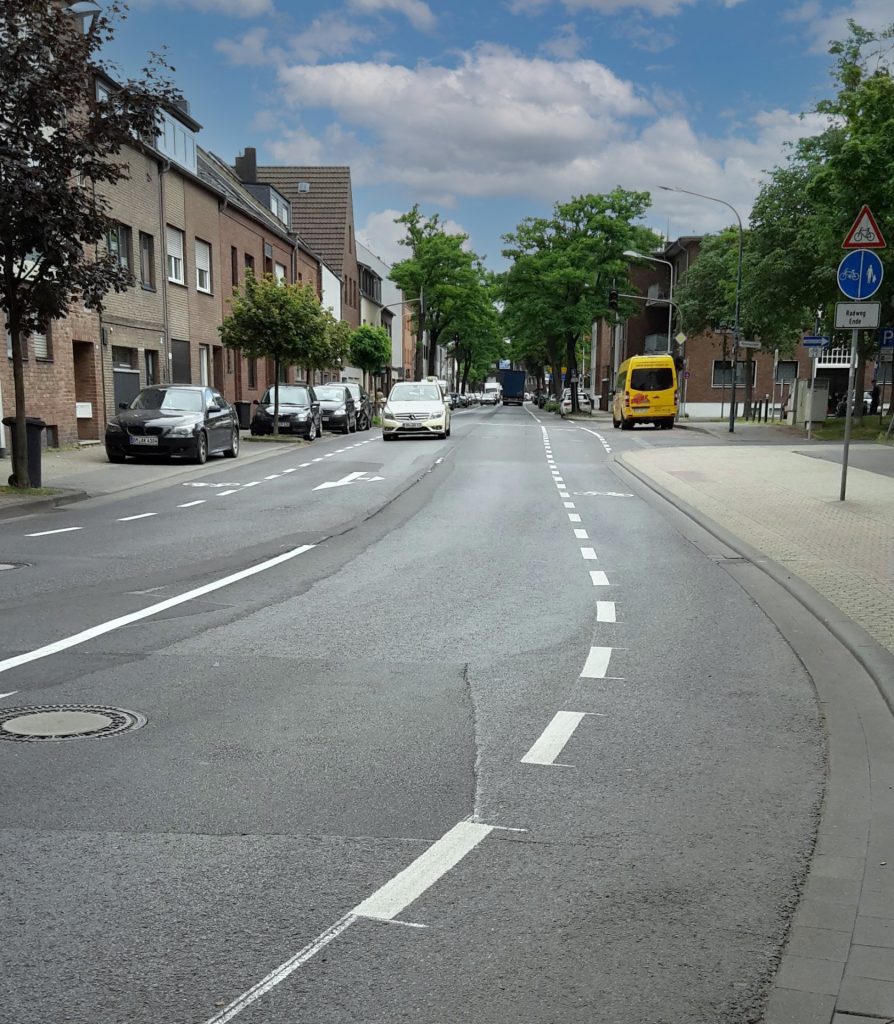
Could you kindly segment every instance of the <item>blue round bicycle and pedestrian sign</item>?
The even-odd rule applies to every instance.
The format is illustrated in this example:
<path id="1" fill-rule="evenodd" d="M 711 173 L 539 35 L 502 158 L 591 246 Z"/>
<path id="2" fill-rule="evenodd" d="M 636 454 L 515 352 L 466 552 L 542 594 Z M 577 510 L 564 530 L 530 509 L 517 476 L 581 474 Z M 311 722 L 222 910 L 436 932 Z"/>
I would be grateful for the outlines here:
<path id="1" fill-rule="evenodd" d="M 841 291 L 846 297 L 855 300 L 865 300 L 874 295 L 881 285 L 884 273 L 882 262 L 875 252 L 865 249 L 859 249 L 849 252 L 841 261 L 838 268 L 838 284 Z"/>

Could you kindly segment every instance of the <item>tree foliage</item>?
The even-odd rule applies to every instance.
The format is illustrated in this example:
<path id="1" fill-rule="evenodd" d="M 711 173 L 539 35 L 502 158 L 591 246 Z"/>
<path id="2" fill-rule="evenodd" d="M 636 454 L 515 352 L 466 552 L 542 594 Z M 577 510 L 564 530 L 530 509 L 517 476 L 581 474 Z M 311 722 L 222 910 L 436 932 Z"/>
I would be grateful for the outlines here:
<path id="1" fill-rule="evenodd" d="M 513 357 L 531 369 L 536 365 L 552 367 L 553 388 L 561 388 L 561 365 L 565 365 L 576 377 L 578 344 L 595 320 L 608 314 L 608 292 L 613 283 L 628 291 L 628 261 L 622 252 L 633 247 L 647 252 L 655 248 L 659 240 L 651 231 L 635 223 L 646 212 L 650 199 L 648 193 L 617 189 L 602 195 L 588 194 L 555 205 L 551 218 L 529 217 L 520 223 L 515 232 L 504 235 L 503 255 L 512 261 L 500 284 L 505 330 L 512 343 Z M 576 387 L 572 385 L 572 397 L 576 407 Z"/>
<path id="2" fill-rule="evenodd" d="M 390 363 L 391 355 L 391 338 L 388 332 L 384 327 L 368 324 L 363 324 L 350 334 L 350 359 L 351 363 L 370 375 L 380 371 L 385 366 Z"/>
<path id="3" fill-rule="evenodd" d="M 223 344 L 254 357 L 268 358 L 274 360 L 274 434 L 278 433 L 280 367 L 290 365 L 315 366 L 325 359 L 324 365 L 331 365 L 327 334 L 333 329 L 327 320 L 335 321 L 331 314 L 321 309 L 319 300 L 311 283 L 289 284 L 269 274 L 259 279 L 248 271 L 242 287 L 235 292 L 230 302 L 230 311 L 219 328 Z"/>
<path id="4" fill-rule="evenodd" d="M 105 102 L 94 101 L 94 78 L 109 71 L 100 55 L 124 13 L 124 4 L 110 0 L 85 34 L 63 4 L 38 0 L 17 0 L 0 5 L 0 302 L 12 341 L 17 424 L 12 473 L 17 486 L 28 486 L 25 434 L 26 399 L 22 367 L 23 347 L 29 333 L 46 330 L 52 320 L 65 316 L 74 304 L 101 311 L 104 296 L 111 290 L 121 291 L 133 284 L 130 271 L 99 246 L 111 225 L 102 190 L 128 177 L 129 169 L 120 153 L 138 139 L 155 140 L 161 107 L 179 98 L 166 76 L 169 69 L 161 57 L 151 54 L 140 78 L 119 82 Z"/>
<path id="5" fill-rule="evenodd" d="M 400 288 L 413 307 L 417 339 L 415 376 L 420 379 L 433 368 L 435 347 L 450 340 L 462 315 L 468 293 L 476 287 L 478 276 L 476 255 L 467 248 L 468 236 L 460 233 L 448 233 L 437 214 L 425 218 L 417 205 L 394 222 L 405 226 L 406 234 L 400 243 L 410 249 L 410 256 L 392 267 L 390 277 Z M 428 336 L 428 351 L 423 350 L 426 332 Z"/>

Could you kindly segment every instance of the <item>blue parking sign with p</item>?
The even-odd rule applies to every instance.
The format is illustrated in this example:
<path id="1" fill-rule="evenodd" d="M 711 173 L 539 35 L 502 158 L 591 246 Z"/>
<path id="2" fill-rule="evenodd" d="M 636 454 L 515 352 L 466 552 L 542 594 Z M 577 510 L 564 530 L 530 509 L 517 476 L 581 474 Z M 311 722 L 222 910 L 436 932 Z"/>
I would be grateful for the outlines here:
<path id="1" fill-rule="evenodd" d="M 879 344 L 880 348 L 894 348 L 894 327 L 887 327 L 879 330 Z"/>

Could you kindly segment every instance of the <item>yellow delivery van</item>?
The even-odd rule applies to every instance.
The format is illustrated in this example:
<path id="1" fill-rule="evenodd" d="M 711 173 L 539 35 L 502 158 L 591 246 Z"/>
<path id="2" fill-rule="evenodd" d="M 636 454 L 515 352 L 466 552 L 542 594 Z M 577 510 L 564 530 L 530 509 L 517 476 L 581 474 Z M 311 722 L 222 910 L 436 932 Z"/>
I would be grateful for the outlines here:
<path id="1" fill-rule="evenodd" d="M 636 423 L 651 423 L 664 429 L 672 429 L 678 410 L 678 385 L 674 359 L 666 354 L 633 356 L 622 363 L 616 376 L 612 404 L 613 424 L 615 428 L 632 429 Z"/>

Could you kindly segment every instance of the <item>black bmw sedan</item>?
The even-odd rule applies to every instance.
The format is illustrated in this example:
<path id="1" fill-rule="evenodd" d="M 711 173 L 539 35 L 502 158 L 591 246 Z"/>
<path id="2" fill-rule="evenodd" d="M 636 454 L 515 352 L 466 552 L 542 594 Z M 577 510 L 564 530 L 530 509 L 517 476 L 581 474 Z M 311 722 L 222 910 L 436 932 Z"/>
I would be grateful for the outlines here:
<path id="1" fill-rule="evenodd" d="M 320 405 L 313 388 L 305 385 L 294 385 L 280 384 L 279 389 L 278 432 L 302 435 L 306 440 L 313 441 L 322 431 Z M 250 427 L 252 435 L 273 434 L 275 407 L 275 389 L 271 386 L 257 403 Z"/>
<path id="2" fill-rule="evenodd" d="M 115 463 L 124 462 L 126 457 L 154 454 L 191 457 L 199 464 L 205 463 L 209 454 L 220 453 L 234 458 L 238 455 L 240 438 L 238 421 L 235 411 L 216 390 L 208 387 L 183 385 L 158 385 L 142 389 L 129 405 L 121 402 L 118 414 L 106 424 L 105 445 L 109 461 Z"/>
<path id="3" fill-rule="evenodd" d="M 315 387 L 315 392 L 319 400 L 323 427 L 346 434 L 357 430 L 357 416 L 354 398 L 346 385 L 334 383 Z"/>

